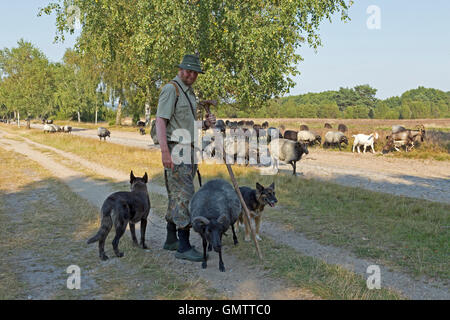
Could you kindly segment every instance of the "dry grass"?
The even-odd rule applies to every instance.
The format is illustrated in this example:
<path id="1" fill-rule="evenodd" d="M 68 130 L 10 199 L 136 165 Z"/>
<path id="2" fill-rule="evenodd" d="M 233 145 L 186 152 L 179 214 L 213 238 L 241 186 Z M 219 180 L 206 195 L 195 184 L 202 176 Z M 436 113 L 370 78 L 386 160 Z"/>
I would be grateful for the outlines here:
<path id="1" fill-rule="evenodd" d="M 241 238 L 239 245 L 234 246 L 231 237 L 224 237 L 223 242 L 224 247 L 228 248 L 229 252 L 236 255 L 243 261 L 251 266 L 262 267 L 272 278 L 285 280 L 287 286 L 291 288 L 300 288 L 324 299 L 344 299 L 367 300 L 389 300 L 404 299 L 401 295 L 393 291 L 384 289 L 378 290 L 371 290 L 367 289 L 365 278 L 336 265 L 328 265 L 319 259 L 306 256 L 300 254 L 293 249 L 285 245 L 280 244 L 273 240 L 266 238 L 259 244 L 264 255 L 264 260 L 260 261 L 253 244 L 244 242 Z M 167 198 L 156 198 L 152 203 L 154 212 L 163 218 L 167 205 Z"/>
<path id="2" fill-rule="evenodd" d="M 257 181 L 266 186 L 275 180 L 280 206 L 275 210 L 270 210 L 267 218 L 275 222 L 283 224 L 323 243 L 347 248 L 362 258 L 378 259 L 385 264 L 418 275 L 424 275 L 434 278 L 447 279 L 450 273 L 447 265 L 449 213 L 450 209 L 448 205 L 378 193 L 354 188 L 339 186 L 335 184 L 282 175 L 274 176 L 261 176 L 256 169 L 234 165 L 233 169 L 240 185 L 254 186 Z M 76 154 L 93 161 L 99 162 L 106 166 L 128 173 L 130 167 L 140 171 L 148 170 L 154 180 L 163 186 L 162 166 L 159 152 L 102 143 L 89 139 L 71 137 L 72 142 L 68 144 L 68 137 L 60 135 L 45 135 L 38 133 L 32 139 Z M 200 169 L 205 180 L 220 177 L 228 180 L 228 174 L 224 166 L 201 164 Z M 143 158 L 149 166 L 142 166 Z"/>
<path id="3" fill-rule="evenodd" d="M 64 151 L 73 153 L 88 160 L 116 170 L 129 173 L 131 167 L 135 172 L 147 172 L 151 178 L 161 174 L 163 169 L 160 152 L 157 150 L 145 150 L 141 148 L 131 147 L 80 137 L 74 135 L 54 134 L 46 134 L 39 130 L 22 130 L 12 127 L 4 127 L 7 131 L 21 135 L 33 141 L 59 149 Z"/>
<path id="4" fill-rule="evenodd" d="M 2 280 L 0 284 L 0 299 L 26 299 L 30 294 L 33 298 L 66 299 L 189 299 L 223 298 L 221 294 L 210 289 L 201 281 L 184 281 L 166 269 L 157 255 L 132 248 L 131 241 L 122 241 L 121 246 L 127 254 L 122 260 L 112 260 L 108 263 L 100 263 L 97 257 L 97 248 L 93 246 L 87 247 L 84 240 L 98 229 L 98 209 L 76 195 L 63 183 L 52 177 L 50 173 L 35 163 L 20 155 L 0 149 L 0 167 L 2 174 L 0 178 L 0 240 L 2 244 L 0 251 L 2 258 L 0 264 L 0 272 Z M 64 287 L 67 279 L 66 267 L 73 264 L 80 266 L 82 273 L 82 290 L 69 290 Z"/>

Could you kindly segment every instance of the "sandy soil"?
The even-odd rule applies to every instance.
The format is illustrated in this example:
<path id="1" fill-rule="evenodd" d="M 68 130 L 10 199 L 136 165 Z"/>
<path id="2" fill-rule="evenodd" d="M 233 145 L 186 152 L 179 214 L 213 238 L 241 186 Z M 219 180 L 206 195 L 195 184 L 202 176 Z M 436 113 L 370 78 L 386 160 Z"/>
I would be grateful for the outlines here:
<path id="1" fill-rule="evenodd" d="M 228 271 L 224 273 L 217 272 L 218 259 L 216 254 L 212 253 L 206 270 L 202 270 L 197 264 L 177 260 L 170 254 L 161 249 L 165 235 L 165 222 L 152 213 L 150 226 L 153 231 L 148 233 L 151 245 L 170 265 L 183 263 L 182 275 L 186 277 L 199 277 L 206 280 L 211 286 L 225 293 L 231 298 L 248 299 L 317 299 L 309 292 L 296 288 L 286 288 L 283 283 L 269 278 L 265 275 L 263 270 L 255 270 L 243 264 L 225 250 L 224 261 Z M 331 152 L 317 151 L 310 154 L 298 167 L 308 177 L 308 170 L 312 171 L 319 169 L 322 173 L 328 170 L 334 175 L 344 175 L 359 177 L 355 172 L 372 170 L 364 179 L 369 179 L 369 186 L 373 185 L 372 179 L 377 174 L 389 182 L 377 182 L 399 187 L 392 190 L 406 190 L 408 184 L 399 182 L 393 179 L 425 181 L 434 187 L 421 186 L 429 188 L 435 197 L 438 193 L 434 188 L 444 188 L 441 192 L 448 196 L 429 200 L 448 202 L 449 188 L 448 176 L 450 172 L 448 164 L 432 161 L 425 162 L 413 160 L 381 158 L 368 154 L 363 155 L 341 154 Z M 0 145 L 6 149 L 24 154 L 50 170 L 76 192 L 99 207 L 106 196 L 113 191 L 106 185 L 99 185 L 95 182 L 90 183 L 83 175 L 59 164 L 47 155 L 31 149 L 33 145 L 52 150 L 63 156 L 78 162 L 84 166 L 94 170 L 99 174 L 124 182 L 128 180 L 128 176 L 117 171 L 102 167 L 71 154 L 27 140 L 23 143 L 7 139 L 10 135 L 0 130 Z M 292 247 L 302 254 L 319 258 L 333 264 L 337 264 L 366 277 L 366 267 L 375 263 L 357 258 L 342 249 L 321 245 L 294 232 L 286 230 L 276 224 L 265 222 L 262 227 L 263 234 Z M 383 278 L 383 286 L 390 287 L 413 299 L 450 299 L 448 288 L 440 283 L 428 283 L 424 281 L 417 281 L 403 274 L 390 271 L 382 266 Z M 165 188 L 149 183 L 149 193 L 165 196 Z M 195 234 L 193 240 L 197 247 L 201 247 L 200 238 Z M 339 182 L 339 177 L 330 179 Z M 347 183 L 354 181 L 347 177 Z M 333 167 L 328 163 L 334 162 Z M 318 176 L 311 173 L 311 177 Z M 420 192 L 416 190 L 418 197 Z"/>

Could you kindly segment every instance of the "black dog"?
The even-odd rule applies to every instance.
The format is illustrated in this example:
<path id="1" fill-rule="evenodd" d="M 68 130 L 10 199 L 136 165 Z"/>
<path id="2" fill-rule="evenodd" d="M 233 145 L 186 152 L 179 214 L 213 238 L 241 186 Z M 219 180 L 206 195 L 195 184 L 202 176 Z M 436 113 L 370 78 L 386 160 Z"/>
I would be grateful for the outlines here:
<path id="1" fill-rule="evenodd" d="M 256 182 L 256 189 L 252 189 L 248 187 L 241 187 L 239 188 L 246 204 L 246 205 L 250 212 L 250 218 L 254 221 L 255 227 L 256 239 L 261 240 L 259 233 L 262 216 L 262 212 L 266 204 L 272 207 L 278 202 L 275 196 L 275 187 L 273 183 L 267 188 Z M 239 217 L 239 223 L 245 225 L 245 234 L 244 241 L 250 241 L 250 230 L 244 222 L 243 218 L 244 211 L 242 211 Z"/>
<path id="2" fill-rule="evenodd" d="M 148 180 L 147 172 L 142 178 L 136 178 L 131 170 L 130 176 L 131 192 L 116 192 L 110 195 L 104 202 L 101 209 L 102 218 L 101 221 L 101 226 L 97 234 L 87 241 L 88 244 L 99 241 L 99 255 L 102 260 L 107 260 L 108 258 L 104 251 L 104 245 L 108 234 L 114 224 L 116 232 L 114 239 L 112 243 L 114 251 L 117 257 L 122 257 L 123 253 L 119 251 L 118 247 L 119 241 L 125 231 L 129 222 L 132 239 L 135 245 L 139 245 L 135 233 L 135 223 L 140 221 L 141 225 L 141 239 L 140 244 L 141 248 L 146 249 L 145 240 L 145 234 L 147 222 L 147 217 L 150 210 L 150 202 L 146 184 Z"/>

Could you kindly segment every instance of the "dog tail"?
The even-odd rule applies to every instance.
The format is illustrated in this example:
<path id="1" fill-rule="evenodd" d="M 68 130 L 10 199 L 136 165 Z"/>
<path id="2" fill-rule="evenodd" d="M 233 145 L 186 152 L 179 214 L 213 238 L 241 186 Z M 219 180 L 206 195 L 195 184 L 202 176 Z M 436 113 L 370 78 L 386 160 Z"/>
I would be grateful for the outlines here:
<path id="1" fill-rule="evenodd" d="M 98 231 L 96 235 L 87 240 L 87 244 L 90 244 L 98 241 L 107 237 L 108 234 L 111 229 L 113 224 L 111 215 L 112 207 L 108 202 L 105 202 L 101 208 L 101 212 L 102 216 L 100 229 Z"/>

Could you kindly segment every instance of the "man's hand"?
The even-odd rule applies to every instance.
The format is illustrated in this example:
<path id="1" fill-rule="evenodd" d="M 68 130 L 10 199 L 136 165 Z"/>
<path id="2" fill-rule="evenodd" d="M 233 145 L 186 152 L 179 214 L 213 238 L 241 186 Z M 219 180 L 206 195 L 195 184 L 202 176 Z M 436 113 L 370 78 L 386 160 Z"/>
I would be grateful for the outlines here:
<path id="1" fill-rule="evenodd" d="M 164 167 L 168 169 L 172 169 L 173 171 L 174 166 L 171 155 L 169 151 L 170 150 L 164 150 L 166 151 L 162 151 L 162 162 Z"/>
<path id="2" fill-rule="evenodd" d="M 206 114 L 205 125 L 210 128 L 214 126 L 216 122 L 216 118 L 214 114 Z"/>

